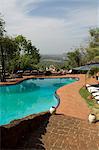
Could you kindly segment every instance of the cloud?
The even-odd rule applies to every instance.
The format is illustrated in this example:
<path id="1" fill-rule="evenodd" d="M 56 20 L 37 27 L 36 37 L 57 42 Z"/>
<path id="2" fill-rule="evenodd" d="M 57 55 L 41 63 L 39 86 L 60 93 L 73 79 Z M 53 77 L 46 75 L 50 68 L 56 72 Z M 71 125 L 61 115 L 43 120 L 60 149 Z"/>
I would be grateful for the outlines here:
<path id="1" fill-rule="evenodd" d="M 67 50 L 67 51 L 71 50 L 71 48 L 78 46 L 81 44 L 85 44 L 88 37 L 88 32 L 89 28 L 98 26 L 99 25 L 99 21 L 97 21 L 99 17 L 98 13 L 99 13 L 97 2 L 99 1 L 95 0 L 53 0 L 55 1 L 49 0 L 21 0 L 23 1 L 17 0 L 3 0 L 5 1 L 0 1 L 0 8 L 2 15 L 3 15 L 6 22 L 6 26 L 8 33 L 8 34 L 13 35 L 23 34 L 25 36 L 29 39 L 31 39 L 33 43 L 34 44 L 39 48 L 41 53 L 65 53 L 63 52 Z"/>

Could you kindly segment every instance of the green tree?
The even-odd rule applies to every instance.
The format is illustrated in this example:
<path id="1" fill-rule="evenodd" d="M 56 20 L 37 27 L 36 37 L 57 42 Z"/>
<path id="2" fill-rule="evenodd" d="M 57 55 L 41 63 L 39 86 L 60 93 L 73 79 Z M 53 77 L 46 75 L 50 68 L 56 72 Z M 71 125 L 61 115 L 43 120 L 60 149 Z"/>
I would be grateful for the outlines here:
<path id="1" fill-rule="evenodd" d="M 28 67 L 32 67 L 38 63 L 40 59 L 39 49 L 38 49 L 34 46 L 33 46 L 31 41 L 26 39 L 24 36 L 20 35 L 16 36 L 18 37 L 13 38 L 9 37 L 4 34 L 5 32 L 5 23 L 1 17 L 0 18 L 0 64 L 2 67 L 1 77 L 1 81 L 6 81 L 5 75 L 6 71 L 13 72 L 14 72 L 15 69 L 21 69 L 19 68 L 26 69 Z"/>
<path id="2" fill-rule="evenodd" d="M 27 47 L 25 53 L 26 54 L 33 57 L 30 58 L 32 59 L 32 63 L 36 64 L 39 63 L 40 59 L 39 49 L 38 49 L 34 46 L 33 46 L 31 41 L 29 39 L 27 42 Z"/>
<path id="3" fill-rule="evenodd" d="M 5 23 L 1 16 L 1 13 L 0 15 L 0 38 L 3 37 L 3 36 L 5 32 Z"/>
<path id="4" fill-rule="evenodd" d="M 99 48 L 98 47 L 94 48 L 90 48 L 92 47 L 86 49 L 87 56 L 86 54 L 87 62 L 99 62 L 99 59 L 97 59 L 99 56 Z"/>
<path id="5" fill-rule="evenodd" d="M 17 48 L 16 41 L 15 43 L 14 39 L 10 38 L 7 36 L 0 38 L 0 57 L 2 69 L 1 77 L 1 81 L 5 81 L 6 80 L 5 77 L 5 73 L 10 60 L 14 58 L 16 54 Z"/>
<path id="6" fill-rule="evenodd" d="M 79 49 L 76 49 L 76 50 L 72 52 L 68 52 L 67 55 L 67 62 L 66 60 L 67 64 L 68 66 L 69 64 L 70 68 L 80 66 L 81 64 L 81 56 L 82 58 L 81 53 Z"/>
<path id="7" fill-rule="evenodd" d="M 15 42 L 17 46 L 17 49 L 16 54 L 13 59 L 10 60 L 8 64 L 8 68 L 10 72 L 10 73 L 15 71 L 19 69 L 23 69 L 24 70 L 28 68 L 34 68 L 37 63 L 38 65 L 39 59 L 40 61 L 40 57 L 39 50 L 34 46 L 33 46 L 31 41 L 26 39 L 24 36 L 20 35 L 19 34 L 16 38 L 15 36 Z"/>
<path id="8" fill-rule="evenodd" d="M 92 67 L 87 73 L 87 77 L 89 77 L 96 76 L 96 75 L 99 71 L 99 67 Z"/>
<path id="9" fill-rule="evenodd" d="M 21 35 L 19 35 L 15 37 L 15 40 L 18 46 L 18 51 L 20 54 L 24 54 L 24 53 L 27 49 L 27 41 L 25 37 Z"/>
<path id="10" fill-rule="evenodd" d="M 21 61 L 20 65 L 20 69 L 23 69 L 24 70 L 28 68 L 34 68 L 35 64 L 33 60 L 31 55 L 29 55 L 25 54 L 21 56 L 20 59 L 20 63 Z"/>
<path id="11" fill-rule="evenodd" d="M 85 48 L 81 47 L 78 49 L 73 50 L 75 51 L 69 52 L 68 51 L 66 58 L 67 58 L 65 62 L 65 64 L 66 68 L 73 69 L 71 68 L 76 67 L 87 64 L 88 63 L 95 62 L 99 62 L 99 28 L 97 28 L 89 30 L 90 36 L 90 40 L 88 46 Z"/>
<path id="12" fill-rule="evenodd" d="M 21 57 L 21 61 L 25 60 L 25 62 L 23 66 L 26 68 L 28 66 L 29 68 L 29 65 L 32 66 L 36 64 L 38 64 L 38 63 L 40 59 L 39 49 L 38 49 L 34 46 L 33 46 L 31 41 L 26 39 L 24 36 L 20 35 L 18 35 L 15 39 L 16 43 L 18 44 L 20 56 Z"/>
<path id="13" fill-rule="evenodd" d="M 87 62 L 99 62 L 99 58 L 98 60 L 99 54 L 99 28 L 94 28 L 96 29 L 92 29 L 89 31 L 90 35 L 90 40 L 89 45 L 86 49 L 87 57 Z"/>
<path id="14" fill-rule="evenodd" d="M 89 32 L 91 37 L 91 40 L 89 46 L 91 47 L 95 47 L 99 46 L 99 28 L 93 28 L 95 29 L 91 29 Z"/>

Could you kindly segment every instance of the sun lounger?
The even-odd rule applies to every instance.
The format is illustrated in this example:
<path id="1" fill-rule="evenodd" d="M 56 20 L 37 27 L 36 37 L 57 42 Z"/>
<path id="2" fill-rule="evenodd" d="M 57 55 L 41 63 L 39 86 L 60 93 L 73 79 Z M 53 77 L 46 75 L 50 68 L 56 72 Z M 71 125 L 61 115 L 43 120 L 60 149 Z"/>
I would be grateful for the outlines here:
<path id="1" fill-rule="evenodd" d="M 90 93 L 94 93 L 99 91 L 98 89 L 92 89 L 91 88 Z"/>
<path id="2" fill-rule="evenodd" d="M 91 86 L 86 88 L 89 89 L 98 89 L 99 91 L 99 87 Z"/>
<path id="3" fill-rule="evenodd" d="M 99 100 L 97 100 L 97 104 L 99 104 Z"/>
<path id="4" fill-rule="evenodd" d="M 90 86 L 92 87 L 89 87 L 87 88 L 90 93 L 95 92 L 93 91 L 98 91 L 99 89 L 98 87 Z"/>
<path id="5" fill-rule="evenodd" d="M 99 92 L 92 93 L 93 96 L 96 97 L 94 96 L 99 96 Z"/>
<path id="6" fill-rule="evenodd" d="M 86 84 L 86 87 L 90 87 L 91 85 L 90 84 Z"/>
<path id="7" fill-rule="evenodd" d="M 97 96 L 96 95 L 95 100 L 99 100 L 99 96 Z"/>

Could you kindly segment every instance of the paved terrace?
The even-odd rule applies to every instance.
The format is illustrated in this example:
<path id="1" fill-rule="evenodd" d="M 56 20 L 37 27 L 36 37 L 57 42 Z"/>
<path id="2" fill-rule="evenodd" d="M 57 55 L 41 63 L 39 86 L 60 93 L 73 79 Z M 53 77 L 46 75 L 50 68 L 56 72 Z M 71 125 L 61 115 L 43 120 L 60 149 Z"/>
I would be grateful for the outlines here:
<path id="1" fill-rule="evenodd" d="M 90 125 L 87 120 L 90 110 L 84 100 L 79 94 L 79 89 L 84 85 L 85 81 L 85 79 L 83 75 L 69 75 L 69 77 L 78 77 L 81 79 L 80 80 L 69 85 L 67 85 L 57 90 L 57 94 L 60 96 L 61 102 L 59 107 L 57 110 L 57 115 L 54 115 L 45 119 L 45 120 L 39 127 L 36 131 L 28 133 L 23 141 L 20 141 L 21 145 L 17 145 L 16 149 L 36 150 L 99 150 L 99 125 L 98 123 Z M 96 81 L 92 79 L 88 82 L 92 83 Z"/>
<path id="2" fill-rule="evenodd" d="M 73 83 L 65 86 L 57 90 L 57 92 L 61 100 L 61 102 L 57 111 L 57 113 L 62 113 L 62 114 L 71 116 L 87 120 L 88 116 L 88 115 L 90 112 L 90 111 L 86 103 L 82 97 L 80 96 L 79 91 L 81 88 L 82 87 L 85 85 L 85 76 L 83 75 L 70 75 L 72 76 L 68 75 L 71 77 L 78 77 L 79 79 L 79 81 Z M 90 82 L 94 81 L 95 83 L 95 80 L 92 80 L 92 78 Z"/>
<path id="3" fill-rule="evenodd" d="M 93 124 L 89 125 L 88 122 L 84 121 L 84 120 L 68 116 L 60 115 L 54 115 L 50 117 L 46 117 L 46 119 L 40 126 L 37 131 L 31 132 L 27 135 L 26 139 L 22 141 L 21 145 L 15 148 L 20 150 L 22 150 L 20 149 L 29 150 L 99 150 L 99 130 L 97 125 L 95 124 Z"/>

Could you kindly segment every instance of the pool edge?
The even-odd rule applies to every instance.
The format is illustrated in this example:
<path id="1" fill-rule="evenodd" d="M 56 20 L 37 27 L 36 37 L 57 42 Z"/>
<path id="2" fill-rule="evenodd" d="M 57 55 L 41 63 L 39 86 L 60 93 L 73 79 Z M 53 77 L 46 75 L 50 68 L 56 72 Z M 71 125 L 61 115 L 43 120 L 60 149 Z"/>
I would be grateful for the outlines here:
<path id="1" fill-rule="evenodd" d="M 0 125 L 0 129 L 1 127 L 8 128 L 9 128 L 17 125 L 23 121 L 32 119 L 39 116 L 43 114 L 45 114 L 49 113 L 49 110 L 45 112 L 41 112 L 36 114 L 31 114 L 27 116 L 20 119 L 17 119 L 13 120 L 9 123 L 4 125 Z M 57 104 L 58 103 L 55 107 L 57 109 L 59 107 L 61 99 L 60 101 L 60 97 L 57 92 L 59 89 L 63 87 L 62 85 L 61 87 L 56 90 L 54 94 L 53 92 L 53 94 L 57 100 Z M 5 85 L 3 86 L 7 86 L 19 84 L 24 81 L 27 80 L 32 79 L 36 79 L 34 78 L 28 78 L 26 79 L 21 81 L 15 84 Z M 77 80 L 75 82 L 79 81 L 80 78 L 78 77 L 61 77 L 62 78 L 71 78 Z M 54 78 L 48 78 L 50 77 L 45 78 L 43 77 L 41 78 L 48 79 L 55 79 L 55 76 Z M 40 79 L 41 77 L 37 77 L 37 79 Z M 56 77 L 56 78 L 60 78 L 60 77 Z M 2 86 L 1 84 L 0 86 Z M 64 86 L 66 86 L 65 84 Z"/>

